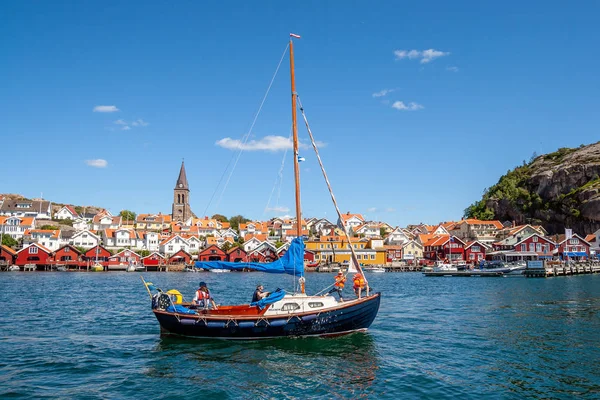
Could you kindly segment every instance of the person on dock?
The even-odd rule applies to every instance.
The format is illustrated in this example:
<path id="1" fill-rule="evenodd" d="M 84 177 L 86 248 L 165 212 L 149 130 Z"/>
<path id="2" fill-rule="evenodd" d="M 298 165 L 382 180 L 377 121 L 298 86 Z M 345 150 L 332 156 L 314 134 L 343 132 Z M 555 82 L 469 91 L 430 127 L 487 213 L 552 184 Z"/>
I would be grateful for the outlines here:
<path id="1" fill-rule="evenodd" d="M 362 274 L 360 273 L 356 273 L 353 278 L 353 288 L 358 299 L 362 298 L 361 297 L 362 289 L 366 288 L 365 287 L 365 280 Z"/>
<path id="2" fill-rule="evenodd" d="M 217 309 L 217 305 L 211 295 L 206 283 L 204 282 L 200 282 L 199 287 L 196 292 L 193 301 L 193 303 L 199 306 L 204 308 L 205 310 L 209 308 L 209 305 L 212 305 L 213 309 Z"/>
<path id="3" fill-rule="evenodd" d="M 271 293 L 267 292 L 264 292 L 264 287 L 260 284 L 258 284 L 254 293 L 252 299 L 251 303 L 257 302 L 268 296 Z"/>
<path id="4" fill-rule="evenodd" d="M 335 292 L 338 294 L 340 301 L 344 301 L 342 296 L 342 292 L 345 285 L 346 279 L 345 274 L 341 271 L 339 271 L 337 275 L 335 277 L 335 282 L 333 288 L 326 294 L 328 295 Z"/>

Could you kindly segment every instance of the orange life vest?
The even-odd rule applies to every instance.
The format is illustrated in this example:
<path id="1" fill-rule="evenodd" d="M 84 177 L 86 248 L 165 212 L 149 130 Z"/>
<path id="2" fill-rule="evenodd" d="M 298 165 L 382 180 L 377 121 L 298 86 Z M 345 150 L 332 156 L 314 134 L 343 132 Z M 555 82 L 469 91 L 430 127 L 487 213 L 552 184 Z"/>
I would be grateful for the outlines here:
<path id="1" fill-rule="evenodd" d="M 209 293 L 206 292 L 202 290 L 198 289 L 197 292 L 197 298 L 198 300 L 209 299 L 210 297 Z"/>
<path id="2" fill-rule="evenodd" d="M 335 277 L 335 282 L 334 286 L 340 289 L 343 289 L 346 281 L 346 279 L 344 275 L 339 275 Z"/>
<path id="3" fill-rule="evenodd" d="M 353 287 L 356 288 L 364 288 L 365 286 L 365 282 L 364 278 L 361 274 L 357 273 L 359 274 L 354 275 L 353 280 Z"/>

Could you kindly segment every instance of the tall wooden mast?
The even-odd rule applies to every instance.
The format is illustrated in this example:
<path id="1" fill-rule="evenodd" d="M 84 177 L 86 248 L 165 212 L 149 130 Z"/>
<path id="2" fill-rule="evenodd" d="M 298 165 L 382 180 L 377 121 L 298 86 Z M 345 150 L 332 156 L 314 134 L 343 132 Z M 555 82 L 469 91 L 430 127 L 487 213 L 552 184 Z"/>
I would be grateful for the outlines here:
<path id="1" fill-rule="evenodd" d="M 295 192 L 296 209 L 297 229 L 297 237 L 302 237 L 302 217 L 301 213 L 300 190 L 299 163 L 298 159 L 299 155 L 298 135 L 297 128 L 297 95 L 295 87 L 294 59 L 293 44 L 293 38 L 300 38 L 300 36 L 294 34 L 290 34 L 290 41 L 289 45 L 290 55 L 291 90 L 292 98 L 292 118 L 293 140 L 294 162 Z"/>

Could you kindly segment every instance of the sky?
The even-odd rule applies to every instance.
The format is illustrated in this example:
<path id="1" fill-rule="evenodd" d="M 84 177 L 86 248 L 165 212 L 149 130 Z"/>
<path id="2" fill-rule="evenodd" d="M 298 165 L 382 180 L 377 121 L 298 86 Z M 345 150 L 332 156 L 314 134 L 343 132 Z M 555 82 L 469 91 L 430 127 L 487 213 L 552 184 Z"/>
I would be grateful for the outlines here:
<path id="1" fill-rule="evenodd" d="M 296 86 L 342 212 L 362 213 L 365 218 L 400 225 L 457 220 L 499 177 L 533 155 L 600 141 L 599 125 L 600 59 L 598 55 L 600 2 L 582 1 L 575 7 L 563 2 L 408 2 L 331 1 L 273 2 L 105 1 L 24 1 L 0 3 L 0 132 L 2 151 L 0 193 L 18 193 L 31 198 L 42 196 L 55 202 L 105 207 L 115 214 L 124 208 L 139 213 L 170 213 L 174 188 L 181 163 L 185 159 L 192 209 L 197 216 L 220 214 L 260 219 L 295 214 L 291 141 L 291 110 L 288 42 L 290 31 L 302 36 L 294 41 Z M 337 218 L 302 120 L 299 114 L 301 196 L 304 216 Z"/>

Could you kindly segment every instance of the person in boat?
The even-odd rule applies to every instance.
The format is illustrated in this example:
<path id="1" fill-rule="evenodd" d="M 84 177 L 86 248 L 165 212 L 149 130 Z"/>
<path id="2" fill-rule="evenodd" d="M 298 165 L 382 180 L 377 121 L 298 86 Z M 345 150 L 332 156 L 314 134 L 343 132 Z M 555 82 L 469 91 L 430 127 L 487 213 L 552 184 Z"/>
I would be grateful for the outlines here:
<path id="1" fill-rule="evenodd" d="M 361 297 L 362 291 L 365 287 L 365 280 L 362 274 L 360 273 L 356 273 L 353 278 L 353 288 L 357 297 L 360 299 Z"/>
<path id="2" fill-rule="evenodd" d="M 254 291 L 251 303 L 257 302 L 268 296 L 271 293 L 267 292 L 264 292 L 264 287 L 260 284 L 258 285 L 257 286 L 255 292 Z"/>
<path id="3" fill-rule="evenodd" d="M 338 295 L 340 299 L 340 301 L 343 301 L 342 292 L 345 285 L 346 279 L 345 275 L 344 275 L 343 271 L 339 271 L 337 275 L 335 277 L 335 282 L 333 288 L 327 293 L 328 295 L 332 293 L 337 292 Z"/>
<path id="4" fill-rule="evenodd" d="M 208 309 L 210 304 L 214 309 L 218 308 L 214 300 L 211 295 L 206 283 L 204 282 L 200 282 L 199 287 L 196 292 L 192 303 L 204 308 L 204 309 Z"/>

